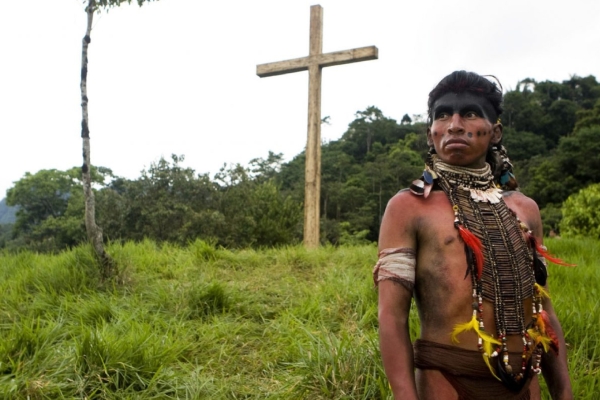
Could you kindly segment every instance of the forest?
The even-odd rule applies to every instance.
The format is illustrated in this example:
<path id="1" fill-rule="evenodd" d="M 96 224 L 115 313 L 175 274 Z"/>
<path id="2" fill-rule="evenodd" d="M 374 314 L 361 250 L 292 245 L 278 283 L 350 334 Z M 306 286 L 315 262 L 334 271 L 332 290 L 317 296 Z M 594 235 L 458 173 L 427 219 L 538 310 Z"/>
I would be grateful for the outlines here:
<path id="1" fill-rule="evenodd" d="M 283 156 L 270 151 L 266 156 L 253 159 L 246 165 L 225 165 L 213 177 L 184 166 L 185 155 L 175 155 L 151 164 L 136 180 L 116 176 L 109 166 L 92 167 L 91 173 L 96 200 L 97 219 L 107 242 L 137 242 L 149 239 L 160 243 L 187 244 L 199 239 L 224 248 L 262 248 L 295 244 L 302 241 L 302 204 L 304 196 L 304 153 L 297 154 L 290 162 L 283 162 Z M 600 85 L 594 76 L 573 76 L 563 82 L 523 80 L 505 94 L 502 118 L 505 144 L 522 192 L 534 199 L 541 209 L 545 235 L 599 237 L 600 171 Z M 406 187 L 421 174 L 427 149 L 424 118 L 420 115 L 404 115 L 400 122 L 388 117 L 375 106 L 358 112 L 340 139 L 322 144 L 321 237 L 323 245 L 366 244 L 377 241 L 379 225 L 388 200 L 399 190 Z M 12 252 L 27 249 L 40 252 L 55 252 L 75 246 L 87 240 L 83 218 L 84 206 L 80 166 L 66 171 L 51 169 L 26 174 L 8 190 L 0 208 L 0 247 Z"/>

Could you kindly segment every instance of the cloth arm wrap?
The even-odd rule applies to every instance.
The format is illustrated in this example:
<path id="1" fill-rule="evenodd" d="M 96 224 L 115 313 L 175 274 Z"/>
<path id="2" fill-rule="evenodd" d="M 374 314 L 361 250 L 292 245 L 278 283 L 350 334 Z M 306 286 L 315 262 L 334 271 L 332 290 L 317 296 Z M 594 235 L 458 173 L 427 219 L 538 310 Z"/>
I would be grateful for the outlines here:
<path id="1" fill-rule="evenodd" d="M 379 260 L 374 267 L 373 272 L 373 278 L 375 286 L 380 282 L 384 280 L 391 280 L 405 286 L 408 290 L 412 292 L 415 280 L 416 254 L 413 248 L 388 248 L 379 252 Z"/>

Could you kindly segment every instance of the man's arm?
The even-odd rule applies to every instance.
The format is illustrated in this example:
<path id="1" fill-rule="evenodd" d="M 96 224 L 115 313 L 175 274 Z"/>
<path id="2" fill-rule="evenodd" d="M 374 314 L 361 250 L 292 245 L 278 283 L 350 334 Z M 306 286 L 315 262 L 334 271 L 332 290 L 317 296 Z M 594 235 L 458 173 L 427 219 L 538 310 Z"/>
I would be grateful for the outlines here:
<path id="1" fill-rule="evenodd" d="M 562 328 L 554 310 L 550 299 L 544 298 L 542 302 L 543 308 L 548 314 L 552 326 L 555 332 L 559 342 L 559 351 L 558 356 L 552 349 L 542 354 L 542 373 L 549 389 L 551 395 L 554 400 L 569 400 L 573 399 L 571 384 L 568 372 L 567 351 Z M 533 200 L 529 199 L 531 211 L 529 217 L 531 218 L 530 227 L 537 241 L 541 244 L 543 239 L 543 231 L 541 218 L 538 206 Z"/>
<path id="2" fill-rule="evenodd" d="M 378 307 L 380 346 L 384 368 L 395 398 L 411 400 L 418 399 L 415 382 L 413 352 L 409 334 L 409 315 L 412 293 L 406 286 L 391 280 L 384 280 L 379 283 L 379 303 Z M 407 190 L 393 197 L 388 204 L 381 225 L 379 241 L 379 249 L 403 248 L 416 249 L 416 242 L 412 219 L 413 214 L 404 211 L 414 209 L 411 205 L 414 198 Z"/>
<path id="3" fill-rule="evenodd" d="M 418 399 L 417 394 L 414 375 L 413 349 L 410 339 L 408 318 L 411 301 L 411 292 L 400 284 L 390 280 L 386 280 L 379 283 L 379 324 L 380 346 L 384 368 L 395 398 L 411 400 Z"/>
<path id="4" fill-rule="evenodd" d="M 567 355 L 566 346 L 562 329 L 559 321 L 553 309 L 549 299 L 545 299 L 543 303 L 544 310 L 548 313 L 552 327 L 553 327 L 559 342 L 559 351 L 558 356 L 552 349 L 542 355 L 542 372 L 553 400 L 569 400 L 573 399 L 571 384 L 568 372 Z"/>

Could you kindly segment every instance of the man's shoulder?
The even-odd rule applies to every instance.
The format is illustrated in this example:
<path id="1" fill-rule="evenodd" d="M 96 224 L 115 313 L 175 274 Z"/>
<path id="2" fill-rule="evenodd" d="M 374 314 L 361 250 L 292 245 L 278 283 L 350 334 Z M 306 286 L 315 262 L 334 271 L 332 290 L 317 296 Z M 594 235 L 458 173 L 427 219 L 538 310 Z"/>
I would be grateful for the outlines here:
<path id="1" fill-rule="evenodd" d="M 422 196 L 418 196 L 412 193 L 409 188 L 404 188 L 399 191 L 390 199 L 388 203 L 388 207 L 396 207 L 419 206 L 422 200 Z"/>
<path id="2" fill-rule="evenodd" d="M 519 192 L 508 192 L 504 194 L 504 200 L 506 204 L 519 218 L 529 226 L 529 228 L 535 231 L 541 229 L 541 219 L 539 207 L 535 201 L 527 196 Z"/>
<path id="3" fill-rule="evenodd" d="M 509 207 L 513 204 L 518 206 L 522 208 L 532 209 L 533 210 L 537 210 L 538 206 L 536 202 L 531 198 L 519 191 L 503 191 L 503 198 Z"/>
<path id="4" fill-rule="evenodd" d="M 414 194 L 407 188 L 405 188 L 396 193 L 388 202 L 387 208 L 392 211 L 400 211 L 404 213 L 409 212 L 416 215 L 422 210 L 427 210 L 431 211 L 439 206 L 441 202 L 448 203 L 446 195 L 441 191 L 432 191 L 427 198 L 421 195 Z"/>

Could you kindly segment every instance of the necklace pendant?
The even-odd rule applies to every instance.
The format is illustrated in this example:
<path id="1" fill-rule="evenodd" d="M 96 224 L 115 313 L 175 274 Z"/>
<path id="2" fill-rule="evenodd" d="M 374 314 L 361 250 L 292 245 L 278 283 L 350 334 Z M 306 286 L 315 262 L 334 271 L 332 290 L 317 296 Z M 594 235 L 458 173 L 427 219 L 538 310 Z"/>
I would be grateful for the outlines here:
<path id="1" fill-rule="evenodd" d="M 502 191 L 499 189 L 494 187 L 489 189 L 485 190 L 476 189 L 463 187 L 463 189 L 469 191 L 472 199 L 476 202 L 487 202 L 493 204 L 499 203 L 502 198 Z"/>

